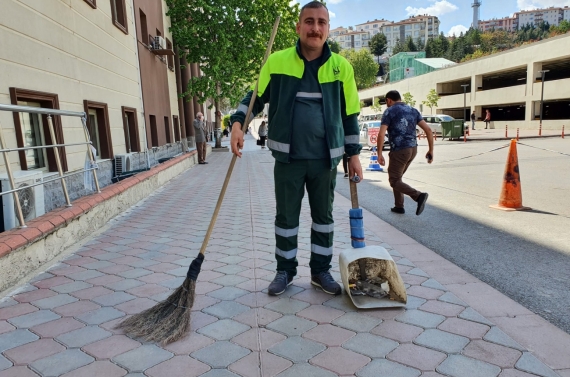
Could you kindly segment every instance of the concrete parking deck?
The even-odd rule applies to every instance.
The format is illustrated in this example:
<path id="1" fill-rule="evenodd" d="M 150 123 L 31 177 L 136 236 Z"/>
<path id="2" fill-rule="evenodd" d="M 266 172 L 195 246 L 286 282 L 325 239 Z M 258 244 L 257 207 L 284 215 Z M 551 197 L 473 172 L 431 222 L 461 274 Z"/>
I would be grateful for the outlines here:
<path id="1" fill-rule="evenodd" d="M 243 159 L 238 161 L 206 254 L 206 258 L 197 285 L 197 298 L 192 311 L 192 329 L 186 338 L 165 347 L 132 339 L 113 328 L 119 321 L 154 305 L 182 283 L 190 261 L 197 255 L 210 220 L 232 154 L 216 152 L 208 157 L 209 164 L 193 167 L 108 224 L 106 228 L 71 251 L 64 259 L 0 299 L 0 377 L 57 376 L 186 376 L 226 377 L 231 376 L 371 376 L 450 376 L 459 377 L 570 376 L 570 336 L 366 211 L 364 219 L 368 244 L 381 245 L 391 253 L 409 290 L 406 309 L 356 310 L 345 294 L 334 298 L 310 286 L 309 253 L 311 219 L 305 198 L 299 236 L 299 273 L 286 293 L 278 297 L 267 296 L 266 289 L 274 274 L 274 235 L 273 158 L 268 150 L 260 150 L 252 139 L 247 141 Z M 337 194 L 335 205 L 335 241 L 334 276 L 340 281 L 337 252 L 351 247 L 348 217 L 349 201 Z M 348 181 L 339 179 L 338 186 Z"/>

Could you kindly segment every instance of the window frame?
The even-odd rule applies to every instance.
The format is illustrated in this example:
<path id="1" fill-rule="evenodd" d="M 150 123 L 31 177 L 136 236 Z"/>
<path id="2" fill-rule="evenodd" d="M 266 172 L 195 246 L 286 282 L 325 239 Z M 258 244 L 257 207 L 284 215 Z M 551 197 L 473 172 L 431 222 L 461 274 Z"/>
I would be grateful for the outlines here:
<path id="1" fill-rule="evenodd" d="M 177 142 L 181 141 L 181 132 L 179 118 L 177 115 L 173 115 L 172 117 L 173 121 L 174 135 L 175 142 Z"/>
<path id="2" fill-rule="evenodd" d="M 147 17 L 144 11 L 140 8 L 139 9 L 139 22 L 141 31 L 140 34 L 140 40 L 145 46 L 150 47 L 150 39 L 146 36 L 149 35 L 148 30 L 148 24 Z M 146 37 L 146 42 L 145 40 Z"/>
<path id="3" fill-rule="evenodd" d="M 170 124 L 170 119 L 168 116 L 164 116 L 164 124 L 165 136 L 165 140 L 166 144 L 170 144 L 173 143 L 172 138 L 172 130 Z"/>
<path id="4" fill-rule="evenodd" d="M 59 109 L 59 102 L 57 94 L 36 91 L 12 87 L 9 88 L 11 104 L 16 106 L 19 101 L 39 102 L 42 108 L 46 108 Z M 14 127 L 16 136 L 17 145 L 20 149 L 24 147 L 24 141 L 19 112 L 13 112 Z M 64 144 L 63 130 L 60 115 L 53 115 L 52 120 L 56 142 L 55 144 Z M 58 171 L 53 148 L 46 148 L 47 160 L 47 168 L 49 172 L 56 172 Z M 44 137 L 47 146 L 53 144 L 47 121 L 47 115 L 41 113 L 43 127 Z M 59 147 L 60 161 L 63 172 L 68 170 L 65 147 Z M 25 151 L 18 151 L 20 166 L 21 170 L 28 170 Z"/>
<path id="5" fill-rule="evenodd" d="M 111 9 L 113 24 L 123 32 L 123 33 L 128 34 L 128 18 L 126 8 L 126 1 L 124 0 L 110 0 Z M 121 6 L 123 15 L 124 17 L 124 25 L 119 21 L 117 17 L 117 13 L 115 9 L 119 7 L 120 6 Z"/>
<path id="6" fill-rule="evenodd" d="M 84 100 L 84 110 L 87 115 L 90 109 L 97 111 L 97 118 L 98 122 L 97 126 L 99 137 L 99 142 L 101 149 L 98 153 L 97 159 L 110 159 L 114 158 L 109 118 L 108 111 L 108 104 L 88 100 Z M 86 121 L 88 129 L 90 126 L 90 118 L 88 115 Z"/>
<path id="7" fill-rule="evenodd" d="M 148 148 L 158 148 L 160 145 L 160 141 L 159 141 L 157 124 L 156 120 L 156 116 L 153 114 L 149 114 L 150 136 L 151 136 L 147 142 L 150 142 L 150 145 L 148 145 Z"/>
<path id="8" fill-rule="evenodd" d="M 84 0 L 86 3 L 94 9 L 97 9 L 96 0 Z"/>
<path id="9" fill-rule="evenodd" d="M 123 122 L 123 128 L 125 139 L 125 149 L 127 153 L 141 152 L 138 124 L 137 109 L 129 107 L 121 106 L 121 111 Z M 134 122 L 133 129 L 134 127 L 133 134 L 129 128 L 128 117 L 127 113 L 132 113 Z M 136 147 L 133 149 L 133 140 Z M 126 148 L 128 144 L 129 148 Z"/>

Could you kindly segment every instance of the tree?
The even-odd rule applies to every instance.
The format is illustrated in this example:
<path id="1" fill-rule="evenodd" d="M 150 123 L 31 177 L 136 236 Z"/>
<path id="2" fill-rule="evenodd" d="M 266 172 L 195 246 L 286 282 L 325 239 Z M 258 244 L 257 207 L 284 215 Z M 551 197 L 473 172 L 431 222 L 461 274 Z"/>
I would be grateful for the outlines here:
<path id="1" fill-rule="evenodd" d="M 369 42 L 370 52 L 378 58 L 378 63 L 380 63 L 379 58 L 382 55 L 386 52 L 388 46 L 386 45 L 388 44 L 386 36 L 383 33 L 379 32 L 372 37 Z"/>
<path id="2" fill-rule="evenodd" d="M 374 101 L 373 105 L 371 105 L 371 109 L 376 113 L 381 113 L 382 111 L 382 106 L 380 102 L 379 98 L 375 98 Z"/>
<path id="3" fill-rule="evenodd" d="M 341 49 L 340 44 L 336 41 L 330 39 L 327 41 L 332 52 L 336 53 L 340 53 Z"/>
<path id="4" fill-rule="evenodd" d="M 436 90 L 435 89 L 431 89 L 426 97 L 426 100 L 422 101 L 422 103 L 426 106 L 430 107 L 430 114 L 433 114 L 433 108 L 438 106 L 437 105 L 440 98 Z"/>
<path id="5" fill-rule="evenodd" d="M 416 102 L 413 98 L 413 96 L 408 92 L 407 92 L 403 94 L 403 102 L 410 106 L 415 107 Z"/>
<path id="6" fill-rule="evenodd" d="M 220 117 L 221 101 L 227 97 L 232 104 L 239 101 L 248 87 L 254 82 L 258 74 L 275 19 L 279 15 L 281 20 L 272 50 L 278 50 L 293 46 L 297 38 L 295 27 L 299 12 L 299 3 L 289 6 L 289 0 L 255 1 L 227 0 L 165 0 L 169 8 L 167 14 L 171 20 L 171 30 L 175 44 L 183 57 L 189 62 L 198 63 L 203 76 L 191 78 L 184 96 L 196 96 L 200 104 L 211 98 L 216 111 L 216 128 L 220 128 Z M 216 142 L 216 147 L 221 147 L 219 138 Z"/>
<path id="7" fill-rule="evenodd" d="M 404 43 L 405 51 L 408 52 L 414 52 L 419 51 L 418 47 L 411 36 L 408 36 L 405 41 Z"/>
<path id="8" fill-rule="evenodd" d="M 404 45 L 400 40 L 398 38 L 392 50 L 392 54 L 395 55 L 401 52 L 406 52 L 405 46 Z"/>
<path id="9" fill-rule="evenodd" d="M 376 81 L 376 75 L 378 71 L 378 64 L 373 59 L 367 49 L 362 49 L 358 51 L 350 49 L 342 50 L 340 54 L 346 58 L 353 67 L 356 84 L 358 89 L 362 89 L 370 87 L 374 85 Z"/>

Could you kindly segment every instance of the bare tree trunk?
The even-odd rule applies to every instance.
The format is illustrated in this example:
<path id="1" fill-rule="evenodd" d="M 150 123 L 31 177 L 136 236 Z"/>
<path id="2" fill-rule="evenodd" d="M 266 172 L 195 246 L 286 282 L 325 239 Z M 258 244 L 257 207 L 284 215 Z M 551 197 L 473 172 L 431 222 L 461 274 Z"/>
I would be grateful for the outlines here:
<path id="1" fill-rule="evenodd" d="M 217 83 L 217 95 L 214 101 L 215 109 L 215 121 L 214 134 L 216 139 L 215 142 L 215 148 L 221 148 L 221 132 L 218 131 L 221 130 L 221 110 L 220 112 L 221 101 L 219 97 L 220 91 L 220 85 L 221 84 Z"/>

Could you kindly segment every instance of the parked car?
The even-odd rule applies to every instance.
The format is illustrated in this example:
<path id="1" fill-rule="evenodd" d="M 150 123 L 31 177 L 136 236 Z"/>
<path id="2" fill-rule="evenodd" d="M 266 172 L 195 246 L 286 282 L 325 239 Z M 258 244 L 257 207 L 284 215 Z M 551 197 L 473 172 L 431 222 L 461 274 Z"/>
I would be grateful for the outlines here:
<path id="1" fill-rule="evenodd" d="M 381 122 L 379 121 L 367 121 L 359 123 L 360 129 L 360 143 L 364 146 L 362 147 L 368 146 L 370 150 L 372 147 L 377 146 L 377 137 L 381 126 Z M 389 148 L 389 144 L 388 133 L 385 134 L 383 150 L 388 146 Z"/>
<path id="2" fill-rule="evenodd" d="M 424 115 L 423 118 L 432 131 L 432 132 L 436 133 L 441 136 L 442 130 L 441 121 L 451 121 L 456 119 L 448 115 L 442 114 L 436 114 L 434 115 Z M 423 132 L 419 126 L 416 126 L 416 134 Z M 468 130 L 469 126 L 467 121 L 464 126 L 464 130 Z"/>

